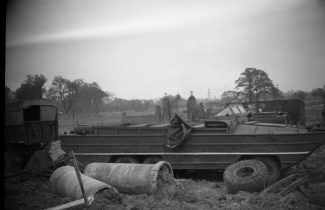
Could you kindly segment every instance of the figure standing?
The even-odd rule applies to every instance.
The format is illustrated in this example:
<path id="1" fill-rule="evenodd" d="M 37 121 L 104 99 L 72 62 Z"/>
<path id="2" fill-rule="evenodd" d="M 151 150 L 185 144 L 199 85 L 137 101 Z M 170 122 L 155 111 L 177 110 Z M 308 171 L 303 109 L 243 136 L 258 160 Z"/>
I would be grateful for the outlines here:
<path id="1" fill-rule="evenodd" d="M 165 123 L 169 123 L 171 118 L 171 107 L 169 99 L 167 95 L 167 93 L 165 93 L 165 95 L 162 99 L 162 121 Z"/>
<path id="2" fill-rule="evenodd" d="M 188 120 L 192 121 L 196 119 L 197 111 L 196 99 L 195 98 L 193 94 L 193 91 L 190 92 L 191 94 L 187 102 L 187 106 Z"/>
<path id="3" fill-rule="evenodd" d="M 203 102 L 201 102 L 199 103 L 198 112 L 198 118 L 201 119 L 205 120 L 206 116 L 206 110 L 205 106 Z"/>

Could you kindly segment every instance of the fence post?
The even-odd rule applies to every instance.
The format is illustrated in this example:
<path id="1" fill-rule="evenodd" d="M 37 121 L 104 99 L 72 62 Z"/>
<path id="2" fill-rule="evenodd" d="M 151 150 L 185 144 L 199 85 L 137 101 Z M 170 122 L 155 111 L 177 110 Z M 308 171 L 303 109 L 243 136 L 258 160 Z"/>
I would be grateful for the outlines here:
<path id="1" fill-rule="evenodd" d="M 121 123 L 124 125 L 126 122 L 126 112 L 122 112 L 121 119 Z"/>

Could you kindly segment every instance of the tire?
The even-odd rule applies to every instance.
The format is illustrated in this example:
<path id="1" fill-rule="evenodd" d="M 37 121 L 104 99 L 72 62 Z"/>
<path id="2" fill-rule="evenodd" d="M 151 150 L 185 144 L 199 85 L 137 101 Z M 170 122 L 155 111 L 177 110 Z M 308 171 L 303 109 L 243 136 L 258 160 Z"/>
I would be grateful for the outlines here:
<path id="1" fill-rule="evenodd" d="M 243 191 L 252 192 L 260 191 L 265 188 L 266 188 L 266 184 L 268 180 L 268 170 L 266 165 L 262 162 L 258 160 L 250 159 L 252 160 L 245 160 L 237 162 L 227 167 L 224 172 L 223 177 L 224 182 L 229 192 L 234 194 L 239 191 Z"/>
<path id="2" fill-rule="evenodd" d="M 267 166 L 269 174 L 268 185 L 270 185 L 274 183 L 279 180 L 281 173 L 280 166 L 279 164 L 274 158 L 270 157 L 254 157 L 255 160 L 258 160 L 262 162 Z"/>
<path id="3" fill-rule="evenodd" d="M 150 156 L 146 158 L 143 162 L 145 164 L 154 164 L 160 161 L 162 161 L 162 158 L 158 156 Z"/>
<path id="4" fill-rule="evenodd" d="M 115 163 L 139 163 L 139 160 L 137 158 L 128 156 L 123 156 L 125 157 L 120 157 L 115 160 Z"/>

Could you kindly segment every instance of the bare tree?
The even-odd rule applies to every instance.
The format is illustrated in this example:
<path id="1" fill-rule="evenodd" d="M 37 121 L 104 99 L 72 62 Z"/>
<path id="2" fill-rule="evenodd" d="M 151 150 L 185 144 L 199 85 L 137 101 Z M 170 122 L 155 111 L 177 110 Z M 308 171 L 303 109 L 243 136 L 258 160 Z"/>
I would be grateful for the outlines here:
<path id="1" fill-rule="evenodd" d="M 61 102 L 64 109 L 65 113 L 68 113 L 71 109 L 79 91 L 79 90 L 84 83 L 83 80 L 78 79 L 78 80 L 71 81 L 60 76 L 55 76 L 54 80 L 53 78 L 52 84 L 48 92 L 48 97 L 52 99 L 56 99 L 56 100 Z"/>
<path id="2" fill-rule="evenodd" d="M 236 87 L 237 88 L 243 88 L 243 92 L 247 95 L 249 96 L 250 103 L 253 95 L 255 96 L 256 110 L 257 112 L 259 108 L 258 103 L 258 102 L 260 95 L 263 94 L 270 93 L 274 85 L 272 81 L 269 77 L 267 73 L 262 70 L 257 69 L 253 68 L 246 68 L 244 72 L 242 72 L 240 77 L 235 81 Z"/>

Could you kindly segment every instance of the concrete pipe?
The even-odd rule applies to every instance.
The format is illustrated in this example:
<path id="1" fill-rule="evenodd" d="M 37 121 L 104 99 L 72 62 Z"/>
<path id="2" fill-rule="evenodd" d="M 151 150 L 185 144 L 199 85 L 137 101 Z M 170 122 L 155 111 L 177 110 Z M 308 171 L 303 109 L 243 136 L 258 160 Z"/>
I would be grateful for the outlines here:
<path id="1" fill-rule="evenodd" d="M 123 193 L 132 194 L 154 194 L 160 186 L 160 183 L 167 183 L 173 181 L 173 171 L 171 165 L 165 161 L 161 161 L 155 164 L 139 164 L 117 163 L 92 163 L 87 165 L 84 170 L 84 174 L 88 176 L 106 183 L 116 188 L 119 192 Z"/>
<path id="2" fill-rule="evenodd" d="M 68 197 L 75 200 L 83 198 L 83 197 L 77 177 L 74 167 L 68 166 L 64 166 L 55 170 L 50 177 L 50 186 L 53 192 L 63 197 Z M 118 194 L 117 190 L 111 186 L 107 184 L 87 176 L 81 174 L 81 178 L 85 192 L 85 194 L 90 204 L 94 200 L 94 196 L 97 192 L 101 190 L 108 189 L 112 190 L 114 193 Z"/>

